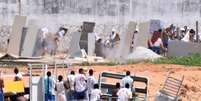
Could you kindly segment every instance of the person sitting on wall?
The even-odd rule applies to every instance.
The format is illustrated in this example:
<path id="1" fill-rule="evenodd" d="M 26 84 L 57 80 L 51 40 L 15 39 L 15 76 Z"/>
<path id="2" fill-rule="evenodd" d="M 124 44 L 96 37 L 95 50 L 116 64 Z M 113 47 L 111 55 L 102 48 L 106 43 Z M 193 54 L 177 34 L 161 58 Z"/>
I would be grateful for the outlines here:
<path id="1" fill-rule="evenodd" d="M 151 39 L 149 40 L 148 41 L 148 48 L 152 50 L 154 52 L 158 54 L 160 54 L 161 48 L 163 50 L 167 50 L 164 46 L 161 38 L 161 34 L 156 31 L 153 33 L 153 34 Z"/>

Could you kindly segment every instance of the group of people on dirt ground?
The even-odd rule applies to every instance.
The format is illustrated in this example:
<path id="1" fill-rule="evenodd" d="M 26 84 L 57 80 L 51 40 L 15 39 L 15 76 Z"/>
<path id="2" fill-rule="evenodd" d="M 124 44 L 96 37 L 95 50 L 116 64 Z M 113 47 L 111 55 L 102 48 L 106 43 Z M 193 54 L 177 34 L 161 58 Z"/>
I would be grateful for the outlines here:
<path id="1" fill-rule="evenodd" d="M 97 78 L 94 76 L 94 72 L 93 68 L 88 70 L 88 75 L 84 72 L 86 72 L 83 68 L 79 68 L 77 75 L 73 70 L 66 76 L 68 77 L 64 79 L 62 75 L 58 75 L 57 83 L 50 71 L 47 72 L 45 77 L 44 79 L 45 97 L 45 101 L 100 101 L 105 98 L 103 96 L 102 98 L 102 93 L 99 86 Z M 116 84 L 116 88 L 112 90 L 112 101 L 129 101 L 134 97 L 132 97 L 134 90 L 133 80 L 130 76 L 130 71 L 126 71 L 126 75 L 121 81 L 121 83 L 117 82 Z M 8 98 L 5 98 L 4 86 L 4 82 L 3 78 L 0 78 L 0 101 L 28 101 L 29 98 L 24 94 L 17 94 Z M 14 81 L 19 81 L 23 79 L 23 77 L 18 68 L 15 68 L 14 71 L 15 74 Z"/>
<path id="2" fill-rule="evenodd" d="M 4 86 L 4 81 L 2 77 L 2 75 L 0 75 L 0 101 L 27 101 L 27 98 L 23 96 L 25 95 L 22 93 L 18 94 L 14 94 L 7 97 L 5 97 Z M 20 81 L 24 78 L 23 77 L 18 68 L 14 68 L 14 71 L 15 75 L 13 80 L 16 81 Z"/>
<path id="3" fill-rule="evenodd" d="M 98 80 L 95 78 L 93 69 L 88 70 L 88 75 L 85 74 L 85 70 L 82 68 L 81 67 L 76 75 L 74 71 L 70 71 L 70 73 L 64 81 L 63 76 L 59 75 L 58 78 L 58 82 L 56 83 L 54 79 L 51 75 L 51 72 L 47 71 L 47 75 L 45 78 L 45 101 L 102 101 L 102 93 L 99 87 Z M 132 98 L 133 79 L 130 76 L 130 72 L 128 71 L 127 70 L 126 75 L 122 80 L 121 83 L 118 83 L 116 84 L 116 88 L 112 90 L 112 96 L 117 98 L 113 98 L 112 101 L 130 101 Z"/>
<path id="4" fill-rule="evenodd" d="M 164 29 L 160 29 L 151 33 L 152 35 L 151 39 L 148 40 L 148 48 L 155 52 L 155 53 L 159 54 L 166 53 L 167 51 L 168 46 L 168 42 L 172 41 L 173 40 L 180 40 L 186 42 L 197 42 L 196 37 L 196 33 L 194 29 L 190 29 L 190 28 L 186 26 L 179 28 L 180 27 L 175 27 L 173 24 L 168 27 Z M 199 34 L 198 35 L 198 42 L 200 42 L 201 40 L 201 33 Z"/>

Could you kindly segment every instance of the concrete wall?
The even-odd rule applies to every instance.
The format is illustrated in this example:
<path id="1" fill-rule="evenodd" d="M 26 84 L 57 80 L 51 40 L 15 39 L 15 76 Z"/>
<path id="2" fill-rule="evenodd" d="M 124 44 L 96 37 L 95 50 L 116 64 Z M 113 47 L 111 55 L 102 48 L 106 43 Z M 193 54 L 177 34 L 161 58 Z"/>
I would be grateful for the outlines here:
<path id="1" fill-rule="evenodd" d="M 176 56 L 185 56 L 197 53 L 201 53 L 201 44 L 199 43 L 192 43 L 190 42 L 186 43 L 188 42 L 176 41 L 170 41 L 168 45 L 168 55 L 169 57 Z"/>
<path id="2" fill-rule="evenodd" d="M 45 26 L 49 26 L 53 28 L 62 24 L 80 24 L 84 20 L 90 21 L 94 21 L 98 24 L 121 24 L 128 23 L 130 19 L 138 22 L 147 21 L 151 19 L 159 19 L 164 20 L 167 24 L 174 23 L 180 25 L 189 25 L 193 26 L 196 20 L 201 20 L 201 0 L 21 0 L 21 14 L 24 15 L 29 16 L 29 18 L 37 18 L 41 24 Z M 0 21 L 4 24 L 11 24 L 14 16 L 19 13 L 19 5 L 18 0 L 0 0 Z"/>

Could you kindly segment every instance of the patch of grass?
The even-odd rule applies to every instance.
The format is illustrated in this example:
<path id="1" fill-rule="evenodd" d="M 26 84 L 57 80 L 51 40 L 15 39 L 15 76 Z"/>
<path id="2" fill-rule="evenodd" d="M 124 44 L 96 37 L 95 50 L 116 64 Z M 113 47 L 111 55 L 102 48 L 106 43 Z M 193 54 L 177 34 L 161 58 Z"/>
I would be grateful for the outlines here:
<path id="1" fill-rule="evenodd" d="M 176 64 L 180 65 L 193 66 L 201 66 L 201 54 L 192 54 L 194 55 L 185 56 L 171 57 L 167 58 L 163 58 L 153 61 L 153 63 L 158 64 Z"/>
<path id="2" fill-rule="evenodd" d="M 113 62 L 99 63 L 94 63 L 84 62 L 78 65 L 81 66 L 116 66 L 121 64 L 117 62 Z"/>

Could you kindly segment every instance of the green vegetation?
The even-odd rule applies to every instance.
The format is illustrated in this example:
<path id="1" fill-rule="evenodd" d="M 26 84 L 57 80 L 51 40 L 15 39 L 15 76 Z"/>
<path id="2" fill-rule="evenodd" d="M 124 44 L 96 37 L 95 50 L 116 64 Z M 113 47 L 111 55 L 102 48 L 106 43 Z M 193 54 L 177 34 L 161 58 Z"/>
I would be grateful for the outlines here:
<path id="1" fill-rule="evenodd" d="M 153 61 L 153 63 L 158 64 L 176 64 L 180 65 L 193 66 L 201 66 L 201 54 L 194 54 L 192 55 L 186 56 L 172 57 L 167 58 L 163 58 Z"/>
<path id="2" fill-rule="evenodd" d="M 95 63 L 83 62 L 83 63 L 79 65 L 81 66 L 116 66 L 121 64 L 117 62 L 113 62 L 99 63 Z"/>

